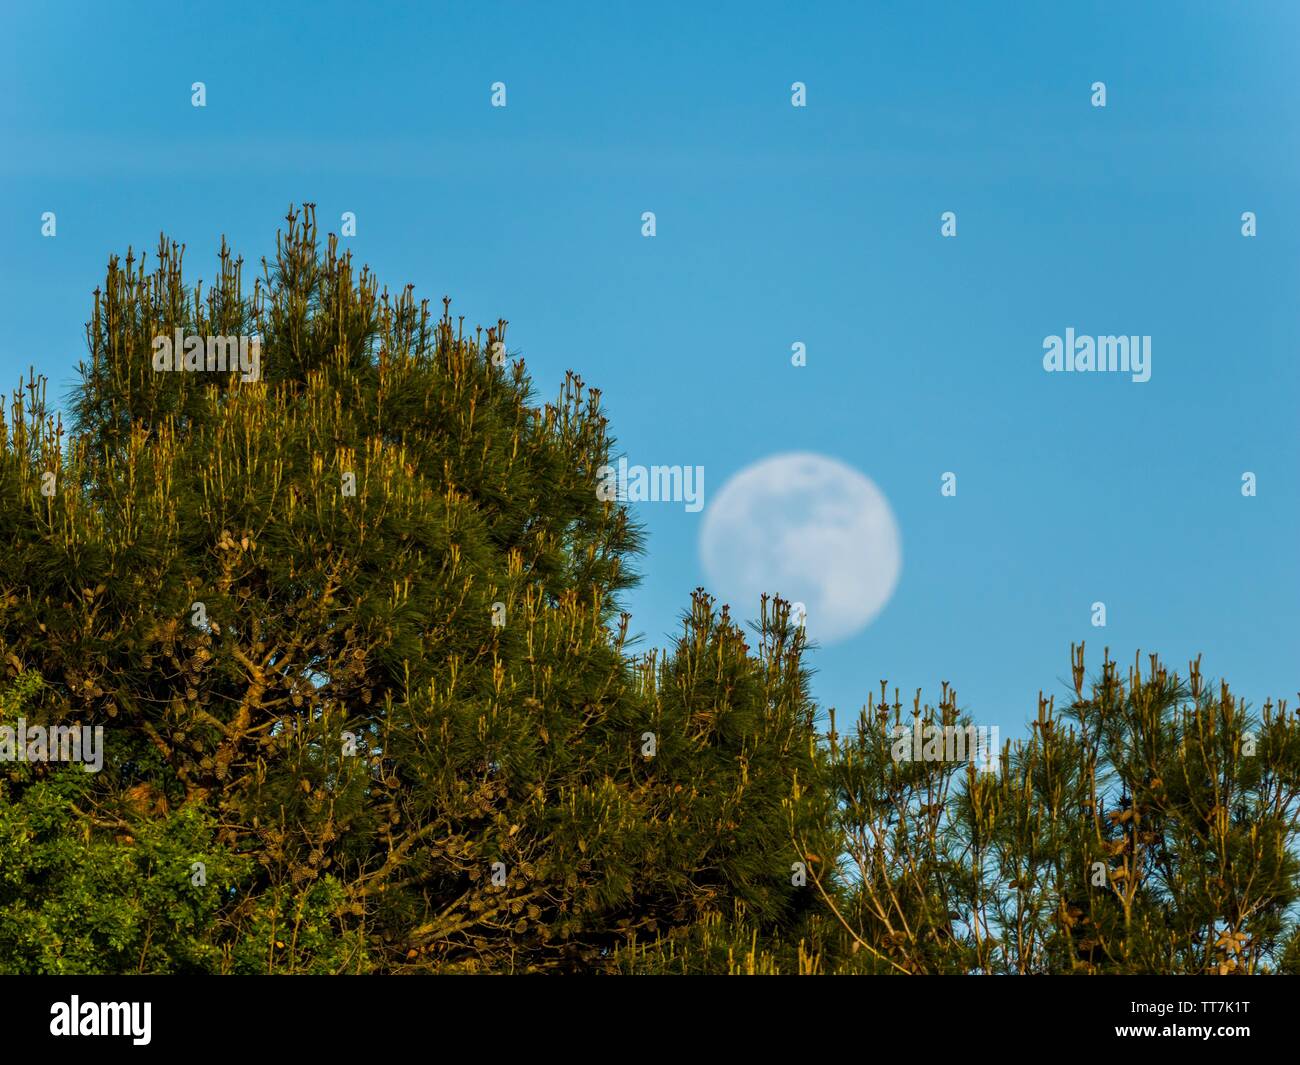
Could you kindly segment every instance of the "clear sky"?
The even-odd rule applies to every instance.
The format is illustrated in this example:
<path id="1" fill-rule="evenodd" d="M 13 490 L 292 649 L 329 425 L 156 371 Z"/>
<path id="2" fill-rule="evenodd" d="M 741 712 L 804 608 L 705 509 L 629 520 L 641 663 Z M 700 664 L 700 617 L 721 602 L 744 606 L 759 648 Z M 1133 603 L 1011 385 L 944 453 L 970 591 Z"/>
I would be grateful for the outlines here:
<path id="1" fill-rule="evenodd" d="M 394 290 L 408 283 L 478 324 L 510 319 L 508 338 L 548 399 L 569 367 L 603 390 L 614 430 L 631 462 L 704 466 L 706 508 L 635 503 L 650 536 L 643 585 L 629 600 L 644 645 L 665 643 L 694 586 L 706 583 L 699 538 L 711 504 L 732 475 L 786 451 L 826 455 L 871 480 L 894 512 L 903 564 L 894 592 L 871 623 L 813 654 L 818 701 L 854 711 L 881 678 L 930 695 L 947 679 L 976 720 L 1019 734 L 1040 688 L 1061 693 L 1072 639 L 1130 662 L 1139 648 L 1180 666 L 1195 653 L 1255 704 L 1300 688 L 1300 460 L 1297 343 L 1300 273 L 1300 6 L 1292 3 L 746 3 L 316 4 L 283 14 L 278 4 L 44 4 L 0 14 L 0 383 L 8 389 L 32 363 L 65 395 L 85 350 L 83 327 L 109 251 L 155 246 L 160 229 L 186 243 L 190 278 L 211 281 L 221 234 L 251 262 L 268 253 L 289 202 L 315 201 L 323 228 L 355 211 L 358 232 L 345 243 Z M 1151 336 L 1152 378 L 1043 372 L 1043 339 L 1066 332 Z M 940 236 L 942 212 L 957 213 L 957 237 Z M 1242 237 L 1242 212 L 1256 212 L 1258 236 Z M 206 83 L 207 107 L 191 107 L 192 82 Z M 791 106 L 792 82 L 807 84 L 807 107 Z M 507 84 L 507 107 L 489 105 L 495 81 Z M 40 235 L 45 211 L 57 213 L 57 237 Z M 657 235 L 642 237 L 642 212 L 656 212 Z M 1106 603 L 1106 628 L 1091 626 L 1093 602 Z M 957 496 L 940 495 L 943 473 L 957 474 Z M 806 344 L 807 366 L 791 366 L 792 343 Z M 1243 472 L 1257 475 L 1257 496 L 1242 496 Z M 1106 107 L 1092 106 L 1093 82 L 1106 83 Z"/>

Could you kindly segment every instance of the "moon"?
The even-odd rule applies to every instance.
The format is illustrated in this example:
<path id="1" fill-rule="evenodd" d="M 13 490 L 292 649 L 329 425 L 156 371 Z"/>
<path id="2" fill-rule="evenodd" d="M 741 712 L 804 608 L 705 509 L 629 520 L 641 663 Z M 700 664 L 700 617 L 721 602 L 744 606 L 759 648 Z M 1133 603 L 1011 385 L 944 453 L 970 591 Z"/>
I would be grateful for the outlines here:
<path id="1" fill-rule="evenodd" d="M 760 596 L 765 592 L 804 605 L 807 634 L 825 645 L 852 637 L 873 621 L 891 598 L 900 576 L 902 560 L 899 528 L 885 495 L 869 478 L 838 460 L 806 451 L 773 455 L 744 468 L 725 483 L 706 510 L 699 541 L 700 559 L 713 593 L 732 607 L 733 615 L 743 618 L 758 616 Z"/>

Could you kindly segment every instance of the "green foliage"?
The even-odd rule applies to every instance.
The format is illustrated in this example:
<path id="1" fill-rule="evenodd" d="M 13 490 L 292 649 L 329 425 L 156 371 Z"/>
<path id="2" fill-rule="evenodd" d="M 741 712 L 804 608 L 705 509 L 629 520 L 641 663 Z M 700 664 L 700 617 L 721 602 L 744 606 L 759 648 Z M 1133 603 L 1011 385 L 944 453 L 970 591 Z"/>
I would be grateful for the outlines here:
<path id="1" fill-rule="evenodd" d="M 813 915 L 800 927 L 798 939 L 778 932 L 761 936 L 743 903 L 737 903 L 730 912 L 712 911 L 698 921 L 643 943 L 635 935 L 616 952 L 617 971 L 624 975 L 821 975 L 827 973 L 826 963 L 851 949 L 848 938 L 826 915 Z"/>
<path id="2" fill-rule="evenodd" d="M 311 208 L 290 215 L 275 256 L 247 294 L 240 262 L 223 247 L 218 282 L 204 295 L 183 285 L 180 248 L 161 240 L 154 268 L 113 258 L 87 330 L 90 350 L 69 439 L 45 408 L 43 382 L 31 380 L 0 427 L 0 658 L 17 677 L 39 669 L 46 680 L 29 713 L 51 723 L 105 726 L 109 761 L 76 802 L 52 782 L 76 777 L 37 763 L 4 802 L 15 829 L 0 853 L 0 869 L 31 908 L 0 964 L 21 972 L 52 964 L 42 943 L 96 894 L 111 916 L 112 949 L 78 943 L 79 964 L 96 971 L 590 971 L 613 967 L 612 953 L 634 935 L 660 935 L 741 901 L 765 933 L 799 924 L 810 901 L 790 880 L 793 821 L 817 839 L 830 830 L 824 793 L 809 787 L 820 765 L 801 643 L 782 602 L 765 612 L 756 650 L 702 592 L 693 597 L 678 644 L 666 657 L 629 655 L 617 597 L 631 584 L 640 535 L 623 506 L 597 498 L 597 472 L 613 448 L 596 392 L 570 373 L 556 402 L 535 408 L 521 361 L 504 357 L 505 322 L 473 336 L 405 291 L 395 298 L 318 237 Z M 261 335 L 262 380 L 242 381 L 237 373 L 155 371 L 153 337 Z M 207 887 L 191 887 L 184 874 L 192 860 L 211 861 Z M 173 941 L 162 950 L 150 913 L 165 914 Z M 43 825 L 40 847 L 28 845 L 31 819 Z"/>
<path id="3" fill-rule="evenodd" d="M 1042 697 L 1030 739 L 1006 745 L 997 774 L 977 774 L 970 763 L 891 761 L 885 724 L 900 720 L 901 706 L 882 700 L 832 756 L 847 863 L 846 898 L 832 904 L 863 956 L 897 971 L 967 973 L 1256 973 L 1293 967 L 1300 879 L 1295 847 L 1300 827 L 1300 724 L 1283 703 L 1251 716 L 1224 683 L 1215 689 L 1203 681 L 1198 658 L 1185 681 L 1167 672 L 1153 655 L 1145 676 L 1139 661 L 1124 680 L 1109 657 L 1086 693 L 1082 646 L 1073 662 L 1075 697 L 1062 716 Z M 950 724 L 957 720 L 956 695 L 946 688 L 939 707 L 913 709 L 921 721 Z"/>
<path id="4" fill-rule="evenodd" d="M 224 245 L 217 283 L 204 294 L 183 284 L 180 247 L 161 240 L 154 268 L 113 258 L 95 301 L 70 435 L 46 407 L 43 380 L 21 386 L 0 426 L 0 698 L 4 722 L 105 728 L 103 771 L 36 760 L 0 764 L 0 973 L 184 973 L 606 972 L 611 973 L 1245 973 L 1300 970 L 1296 845 L 1300 726 L 1281 703 L 1252 716 L 1227 689 L 1169 675 L 1157 662 L 1122 679 L 1110 658 L 1086 692 L 1080 647 L 1069 706 L 1042 700 L 1030 738 L 1007 746 L 991 775 L 961 761 L 895 761 L 891 726 L 968 724 L 947 684 L 936 708 L 878 698 L 845 734 L 818 735 L 801 632 L 781 599 L 764 600 L 751 636 L 700 589 L 691 596 L 679 637 L 665 653 L 631 654 L 621 602 L 642 537 L 624 507 L 598 497 L 598 472 L 614 452 L 598 394 L 570 372 L 554 402 L 537 407 L 522 362 L 505 354 L 506 321 L 472 335 L 404 290 L 395 297 L 318 235 L 310 206 L 289 220 L 251 292 Z M 154 337 L 261 335 L 262 375 L 154 370 Z"/>

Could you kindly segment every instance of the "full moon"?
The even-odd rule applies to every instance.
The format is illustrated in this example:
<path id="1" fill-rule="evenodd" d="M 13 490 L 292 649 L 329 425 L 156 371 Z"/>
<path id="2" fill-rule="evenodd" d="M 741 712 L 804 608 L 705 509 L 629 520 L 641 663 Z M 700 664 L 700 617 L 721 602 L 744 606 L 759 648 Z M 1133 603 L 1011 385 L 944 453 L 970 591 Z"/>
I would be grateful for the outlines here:
<path id="1" fill-rule="evenodd" d="M 731 606 L 733 616 L 742 619 L 757 618 L 761 593 L 777 594 L 790 602 L 803 604 L 808 635 L 824 644 L 841 641 L 864 629 L 880 612 L 893 594 L 901 571 L 901 545 L 898 527 L 887 499 L 872 481 L 848 465 L 822 455 L 801 452 L 775 455 L 746 467 L 726 482 L 707 508 L 700 534 L 700 556 L 712 593 Z"/>

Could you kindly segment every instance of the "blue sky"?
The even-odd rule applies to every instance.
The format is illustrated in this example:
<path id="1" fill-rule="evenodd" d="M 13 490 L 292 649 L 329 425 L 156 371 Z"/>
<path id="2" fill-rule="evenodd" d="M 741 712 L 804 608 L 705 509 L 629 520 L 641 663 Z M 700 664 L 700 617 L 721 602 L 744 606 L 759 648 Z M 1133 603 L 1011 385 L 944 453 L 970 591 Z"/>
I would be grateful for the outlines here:
<path id="1" fill-rule="evenodd" d="M 1296 352 L 1300 233 L 1297 66 L 1300 8 L 1293 4 L 749 4 L 322 4 L 289 16 L 269 4 L 48 5 L 5 13 L 0 81 L 0 383 L 8 389 L 32 363 L 65 395 L 84 351 L 83 327 L 109 251 L 155 246 L 160 229 L 186 244 L 190 278 L 211 280 L 221 234 L 250 261 L 268 253 L 289 202 L 315 201 L 324 226 L 357 213 L 353 252 L 395 290 L 408 282 L 474 323 L 510 319 L 509 340 L 549 399 L 569 367 L 603 390 L 614 431 L 632 462 L 703 465 L 707 502 L 733 474 L 775 453 L 818 452 L 860 471 L 889 499 L 904 559 L 894 596 L 866 629 L 813 655 L 818 700 L 854 711 L 881 679 L 932 696 L 947 679 L 977 721 L 1020 734 L 1039 689 L 1061 693 L 1072 639 L 1130 662 L 1139 648 L 1179 666 L 1195 653 L 1251 701 L 1296 695 L 1300 642 L 1300 457 Z M 643 585 L 629 601 L 645 644 L 664 644 L 703 574 L 697 542 L 704 514 L 668 504 L 637 504 L 650 537 Z M 1152 336 L 1153 379 L 1043 373 L 1043 338 L 1066 330 Z M 941 212 L 957 212 L 958 237 L 940 237 Z M 492 82 L 507 83 L 508 107 L 489 107 Z M 791 107 L 791 82 L 806 82 L 808 107 Z M 57 238 L 40 236 L 43 211 L 57 212 Z M 1258 237 L 1240 235 L 1242 211 L 1257 213 Z M 207 107 L 190 106 L 191 82 L 207 83 Z M 1106 602 L 1107 628 L 1091 627 L 1091 603 Z M 656 212 L 657 236 L 641 237 L 641 212 Z M 808 366 L 790 366 L 792 342 L 807 344 Z M 958 474 L 957 497 L 940 496 L 943 472 Z M 1241 496 L 1242 472 L 1257 474 L 1258 496 Z M 1090 106 L 1096 80 L 1107 83 L 1107 107 Z"/>

